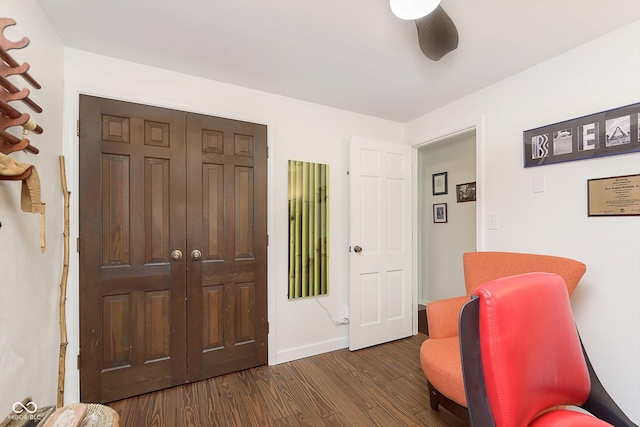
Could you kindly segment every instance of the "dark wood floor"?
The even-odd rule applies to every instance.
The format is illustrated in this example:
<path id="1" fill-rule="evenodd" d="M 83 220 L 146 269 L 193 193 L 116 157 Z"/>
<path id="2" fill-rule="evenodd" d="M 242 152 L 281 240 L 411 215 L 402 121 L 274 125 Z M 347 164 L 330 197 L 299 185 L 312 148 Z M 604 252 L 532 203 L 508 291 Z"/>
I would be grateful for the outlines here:
<path id="1" fill-rule="evenodd" d="M 116 402 L 109 405 L 120 413 L 122 427 L 286 426 L 404 426 L 457 427 L 469 426 L 441 408 L 438 412 L 430 409 L 426 381 L 419 363 L 419 347 L 426 337 L 423 333 L 412 337 L 354 352 L 345 349 L 273 366 L 264 366 Z"/>

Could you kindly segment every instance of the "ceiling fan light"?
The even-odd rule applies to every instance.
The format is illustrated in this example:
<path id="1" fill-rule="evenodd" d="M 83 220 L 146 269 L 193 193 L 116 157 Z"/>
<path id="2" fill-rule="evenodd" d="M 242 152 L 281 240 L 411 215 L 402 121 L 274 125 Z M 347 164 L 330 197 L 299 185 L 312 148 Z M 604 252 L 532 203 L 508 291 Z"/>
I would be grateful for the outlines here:
<path id="1" fill-rule="evenodd" d="M 406 20 L 415 20 L 423 17 L 427 15 L 437 8 L 440 3 L 440 0 L 390 0 L 390 6 L 392 11 L 398 18 Z"/>

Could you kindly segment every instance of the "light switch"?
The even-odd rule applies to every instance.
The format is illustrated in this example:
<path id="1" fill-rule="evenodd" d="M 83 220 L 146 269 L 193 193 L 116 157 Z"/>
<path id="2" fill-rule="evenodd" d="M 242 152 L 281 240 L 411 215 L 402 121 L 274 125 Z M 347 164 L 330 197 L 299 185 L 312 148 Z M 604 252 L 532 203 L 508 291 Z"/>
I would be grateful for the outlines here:
<path id="1" fill-rule="evenodd" d="M 487 214 L 487 226 L 488 230 L 498 230 L 498 215 L 496 214 Z"/>

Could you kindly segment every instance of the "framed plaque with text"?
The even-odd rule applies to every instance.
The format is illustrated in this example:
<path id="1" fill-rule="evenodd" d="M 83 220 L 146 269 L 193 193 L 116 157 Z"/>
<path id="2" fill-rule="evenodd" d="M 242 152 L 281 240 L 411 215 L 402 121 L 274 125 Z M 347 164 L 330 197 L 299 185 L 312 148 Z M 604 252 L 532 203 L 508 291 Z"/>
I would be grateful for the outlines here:
<path id="1" fill-rule="evenodd" d="M 594 179 L 588 180 L 588 216 L 636 216 L 640 215 L 640 174 L 636 175 L 631 175 L 615 177 Z"/>

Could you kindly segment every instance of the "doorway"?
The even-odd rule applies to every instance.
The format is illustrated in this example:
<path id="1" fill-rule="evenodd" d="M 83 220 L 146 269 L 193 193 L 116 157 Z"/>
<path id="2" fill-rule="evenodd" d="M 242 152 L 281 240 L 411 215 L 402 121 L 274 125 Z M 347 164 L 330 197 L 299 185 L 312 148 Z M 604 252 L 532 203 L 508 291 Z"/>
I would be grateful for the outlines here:
<path id="1" fill-rule="evenodd" d="M 476 183 L 476 130 L 470 130 L 418 148 L 418 242 L 418 270 L 419 284 L 418 294 L 422 305 L 432 301 L 465 294 L 462 253 L 476 250 L 476 201 L 472 201 L 465 197 L 457 198 L 457 190 L 462 189 L 461 185 Z M 434 180 L 437 187 L 434 192 Z"/>
<path id="2" fill-rule="evenodd" d="M 267 360 L 267 288 L 266 284 L 267 218 L 266 210 L 267 154 L 266 126 L 251 123 L 93 97 L 80 96 L 80 392 L 82 401 L 107 402 L 264 364 Z"/>

